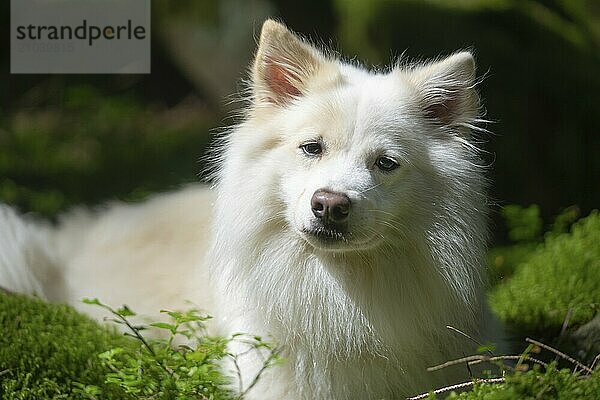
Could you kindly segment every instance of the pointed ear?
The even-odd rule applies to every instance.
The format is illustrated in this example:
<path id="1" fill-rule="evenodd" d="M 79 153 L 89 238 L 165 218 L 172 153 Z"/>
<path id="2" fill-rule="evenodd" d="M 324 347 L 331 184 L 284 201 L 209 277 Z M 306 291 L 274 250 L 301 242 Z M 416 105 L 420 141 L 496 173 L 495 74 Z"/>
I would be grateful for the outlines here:
<path id="1" fill-rule="evenodd" d="M 318 50 L 291 32 L 282 24 L 272 20 L 266 20 L 263 24 L 258 48 L 252 70 L 253 91 L 257 102 L 268 102 L 274 104 L 282 105 L 293 98 L 301 96 L 306 93 L 312 80 L 326 65 L 331 64 Z"/>
<path id="2" fill-rule="evenodd" d="M 474 88 L 475 80 L 475 62 L 471 52 L 460 52 L 434 63 L 418 67 L 411 72 L 411 79 L 421 96 L 424 115 L 438 124 L 452 126 L 461 126 L 470 125 L 477 116 L 479 107 L 479 98 Z"/>

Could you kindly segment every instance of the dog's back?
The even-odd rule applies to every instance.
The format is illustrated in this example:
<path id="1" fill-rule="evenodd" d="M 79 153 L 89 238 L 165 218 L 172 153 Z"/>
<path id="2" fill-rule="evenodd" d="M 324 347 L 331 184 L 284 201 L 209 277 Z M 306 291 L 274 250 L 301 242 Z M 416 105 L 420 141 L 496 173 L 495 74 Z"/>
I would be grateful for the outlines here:
<path id="1" fill-rule="evenodd" d="M 97 297 L 106 303 L 115 306 L 126 304 L 141 314 L 156 315 L 163 308 L 189 308 L 188 300 L 208 310 L 212 303 L 210 292 L 197 286 L 192 282 L 206 282 L 206 268 L 202 268 L 206 251 L 211 239 L 210 234 L 213 194 L 207 187 L 196 185 L 175 192 L 156 196 L 140 204 L 126 204 L 115 202 L 94 211 L 79 209 L 62 216 L 56 228 L 33 221 L 26 221 L 7 208 L 1 209 L 0 228 L 2 232 L 2 244 L 0 271 L 0 288 L 37 295 L 49 301 L 69 303 L 82 311 L 100 317 L 102 310 L 81 303 L 83 298 Z"/>

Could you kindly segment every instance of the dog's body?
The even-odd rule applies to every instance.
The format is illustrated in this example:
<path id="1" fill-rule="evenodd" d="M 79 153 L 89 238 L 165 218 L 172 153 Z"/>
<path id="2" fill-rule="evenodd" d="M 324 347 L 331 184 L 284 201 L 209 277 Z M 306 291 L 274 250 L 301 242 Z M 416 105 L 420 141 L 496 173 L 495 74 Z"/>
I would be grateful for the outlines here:
<path id="1" fill-rule="evenodd" d="M 484 180 L 476 152 L 468 137 L 478 112 L 478 100 L 474 88 L 474 63 L 470 53 L 458 53 L 442 61 L 410 67 L 397 67 L 387 73 L 372 73 L 324 55 L 279 24 L 268 20 L 264 26 L 253 70 L 252 97 L 246 119 L 224 138 L 217 151 L 216 188 L 193 187 L 134 206 L 115 206 L 98 216 L 80 214 L 66 218 L 61 227 L 33 234 L 35 228 L 14 218 L 10 211 L 0 209 L 0 256 L 0 287 L 43 292 L 49 300 L 79 304 L 81 297 L 96 297 L 114 305 L 125 303 L 144 313 L 182 306 L 189 299 L 216 317 L 215 333 L 247 332 L 268 337 L 279 345 L 286 363 L 271 370 L 248 395 L 257 399 L 366 399 L 397 398 L 453 381 L 466 371 L 459 369 L 430 373 L 426 367 L 472 351 L 472 343 L 446 329 L 446 324 L 473 333 L 480 322 L 481 277 L 486 239 Z M 15 270 L 36 261 L 19 255 L 30 252 L 23 237 L 43 235 L 45 267 L 29 267 L 29 278 L 15 279 L 21 272 Z M 242 379 L 250 379 L 262 363 L 250 355 L 242 362 Z"/>

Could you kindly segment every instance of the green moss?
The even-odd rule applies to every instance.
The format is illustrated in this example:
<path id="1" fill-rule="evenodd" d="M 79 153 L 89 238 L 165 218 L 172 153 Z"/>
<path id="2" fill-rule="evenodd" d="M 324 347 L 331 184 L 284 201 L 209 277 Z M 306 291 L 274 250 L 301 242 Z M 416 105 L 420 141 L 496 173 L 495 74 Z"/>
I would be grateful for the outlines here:
<path id="1" fill-rule="evenodd" d="M 97 299 L 88 299 L 83 302 L 104 308 L 113 315 L 113 321 L 123 326 L 129 335 L 137 340 L 137 348 L 115 347 L 99 355 L 107 369 L 106 382 L 137 399 L 168 400 L 188 400 L 193 399 L 230 400 L 235 397 L 227 388 L 228 381 L 219 368 L 219 361 L 228 355 L 226 350 L 229 338 L 213 338 L 205 335 L 204 322 L 211 317 L 199 315 L 195 310 L 184 312 L 161 311 L 169 316 L 170 322 L 156 322 L 149 325 L 136 325 L 128 318 L 136 316 L 135 312 L 126 306 L 116 309 L 102 303 Z M 152 339 L 144 336 L 143 332 L 151 327 L 168 332 L 168 339 Z M 187 339 L 187 343 L 195 343 L 194 349 L 185 344 L 174 346 L 178 339 Z M 234 398 L 241 400 L 242 396 Z"/>
<path id="2" fill-rule="evenodd" d="M 593 374 L 588 375 L 574 374 L 570 369 L 557 369 L 555 365 L 551 364 L 548 369 L 542 372 L 537 368 L 526 372 L 507 375 L 506 383 L 498 384 L 479 383 L 475 385 L 472 391 L 459 394 L 453 393 L 447 398 L 466 400 L 527 400 L 542 399 L 549 400 L 560 399 L 569 400 L 573 399 L 584 400 L 597 400 L 600 392 L 600 370 L 596 370 Z"/>
<path id="3" fill-rule="evenodd" d="M 494 285 L 503 279 L 512 276 L 517 265 L 522 263 L 527 260 L 538 246 L 542 239 L 542 233 L 543 221 L 540 215 L 540 208 L 536 205 L 531 205 L 527 207 L 523 207 L 519 205 L 507 205 L 500 210 L 507 228 L 508 238 L 512 241 L 510 245 L 496 247 L 491 249 L 488 255 L 489 272 L 490 283 Z M 560 220 L 565 220 L 561 215 L 557 218 Z"/>
<path id="4" fill-rule="evenodd" d="M 132 346 L 134 342 L 112 330 L 103 327 L 67 306 L 47 304 L 39 300 L 18 295 L 0 293 L 0 324 L 2 331 L 0 338 L 0 398 L 5 399 L 47 399 L 70 398 L 91 398 L 95 386 L 102 391 L 102 399 L 125 399 L 130 398 L 121 391 L 104 384 L 106 370 L 99 360 L 98 354 L 116 346 L 126 347 Z M 86 385 L 93 386 L 86 389 Z"/>
<path id="5" fill-rule="evenodd" d="M 570 233 L 551 233 L 546 235 L 545 240 L 523 263 L 517 266 L 514 275 L 491 291 L 490 300 L 491 307 L 500 318 L 521 328 L 537 331 L 560 328 L 569 309 L 573 310 L 570 324 L 582 324 L 592 319 L 600 302 L 600 214 L 596 210 L 587 217 L 574 224 Z"/>
<path id="6" fill-rule="evenodd" d="M 528 243 L 519 243 L 506 246 L 500 246 L 490 249 L 488 256 L 489 274 L 490 284 L 495 285 L 510 277 L 514 274 L 516 267 L 530 258 L 539 245 L 539 243 L 526 242 Z"/>
<path id="7" fill-rule="evenodd" d="M 0 399 L 16 400 L 33 399 L 135 399 L 172 400 L 207 399 L 216 400 L 243 399 L 266 369 L 280 362 L 277 350 L 257 337 L 239 334 L 224 338 L 207 336 L 203 324 L 210 316 L 200 316 L 194 309 L 186 312 L 163 311 L 171 322 L 158 322 L 147 325 L 134 325 L 128 318 L 137 315 L 126 306 L 115 310 L 95 299 L 85 302 L 104 308 L 113 314 L 113 321 L 123 327 L 127 336 L 105 327 L 78 313 L 69 306 L 48 304 L 32 298 L 0 292 L 0 324 L 2 331 L 0 338 Z M 264 357 L 264 366 L 258 374 L 241 389 L 241 394 L 235 395 L 229 390 L 228 381 L 218 365 L 224 357 L 236 358 L 240 355 L 227 353 L 227 344 L 232 341 L 243 343 L 248 348 L 244 352 L 254 351 Z M 144 336 L 143 332 L 151 328 L 168 332 L 168 338 L 154 339 Z M 185 338 L 194 347 L 174 344 Z"/>
<path id="8" fill-rule="evenodd" d="M 522 207 L 518 205 L 507 205 L 502 210 L 502 214 L 506 222 L 508 229 L 508 235 L 511 241 L 521 243 L 535 241 L 540 237 L 542 230 L 543 222 L 540 216 L 540 210 L 538 205 L 531 205 L 527 207 Z"/>

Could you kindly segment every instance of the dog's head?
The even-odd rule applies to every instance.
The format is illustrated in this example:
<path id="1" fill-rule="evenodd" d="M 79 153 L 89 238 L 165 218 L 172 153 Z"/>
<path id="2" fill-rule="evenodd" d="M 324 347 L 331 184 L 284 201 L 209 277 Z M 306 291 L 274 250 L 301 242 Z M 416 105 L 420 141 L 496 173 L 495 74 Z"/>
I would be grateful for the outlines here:
<path id="1" fill-rule="evenodd" d="M 245 158 L 236 174 L 254 182 L 256 194 L 262 193 L 263 210 L 271 207 L 261 218 L 272 221 L 278 215 L 295 234 L 317 249 L 337 251 L 351 251 L 374 247 L 385 241 L 388 236 L 411 237 L 410 231 L 426 226 L 419 221 L 437 215 L 436 210 L 451 206 L 444 201 L 450 192 L 455 196 L 470 196 L 469 191 L 480 189 L 470 184 L 480 176 L 473 172 L 474 152 L 468 137 L 478 112 L 478 97 L 474 89 L 475 65 L 471 53 L 461 52 L 435 62 L 395 67 L 386 72 L 372 72 L 344 62 L 319 50 L 291 32 L 281 24 L 270 20 L 264 23 L 252 72 L 252 98 L 249 116 L 243 127 L 233 134 L 229 144 L 233 148 L 226 157 Z"/>

